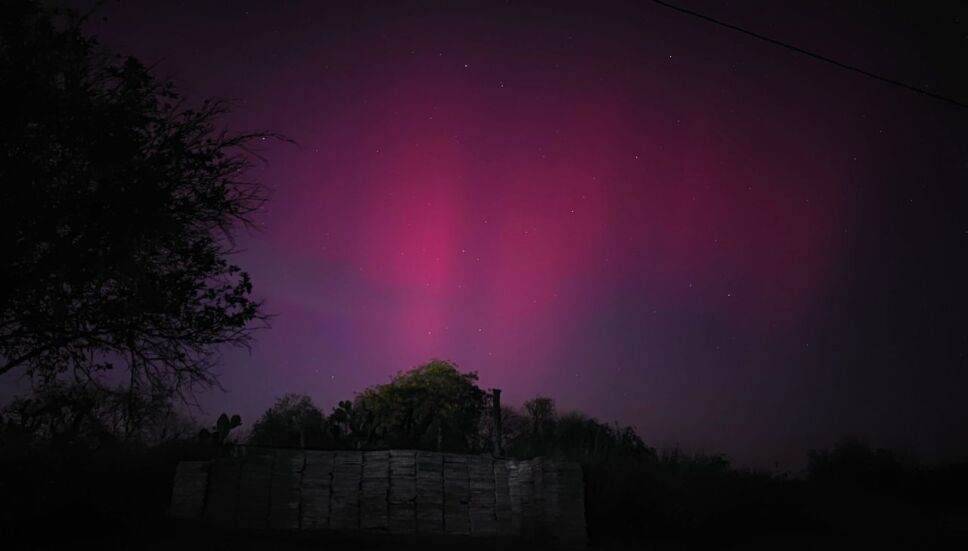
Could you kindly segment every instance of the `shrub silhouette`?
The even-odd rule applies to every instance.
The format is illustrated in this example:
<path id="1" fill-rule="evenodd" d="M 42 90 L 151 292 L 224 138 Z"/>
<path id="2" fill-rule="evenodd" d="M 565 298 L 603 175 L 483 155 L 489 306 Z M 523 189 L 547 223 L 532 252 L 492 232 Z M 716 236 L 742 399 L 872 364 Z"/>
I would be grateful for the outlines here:
<path id="1" fill-rule="evenodd" d="M 325 415 L 313 403 L 311 398 L 305 395 L 287 394 L 281 398 L 255 422 L 248 440 L 248 444 L 289 448 L 320 448 L 331 447 L 332 441 L 327 430 Z"/>

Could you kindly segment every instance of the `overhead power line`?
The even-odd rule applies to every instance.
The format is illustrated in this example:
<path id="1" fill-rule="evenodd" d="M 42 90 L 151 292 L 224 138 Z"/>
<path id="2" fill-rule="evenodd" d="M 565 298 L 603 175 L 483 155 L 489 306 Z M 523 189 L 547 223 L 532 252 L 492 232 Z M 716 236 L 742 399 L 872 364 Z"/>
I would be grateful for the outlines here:
<path id="1" fill-rule="evenodd" d="M 877 80 L 892 85 L 964 108 L 968 108 L 968 103 L 946 96 L 891 78 L 876 74 L 866 70 L 793 45 L 720 20 L 710 16 L 660 0 L 653 0 L 654 3 L 664 7 L 714 24 L 798 53 Z"/>

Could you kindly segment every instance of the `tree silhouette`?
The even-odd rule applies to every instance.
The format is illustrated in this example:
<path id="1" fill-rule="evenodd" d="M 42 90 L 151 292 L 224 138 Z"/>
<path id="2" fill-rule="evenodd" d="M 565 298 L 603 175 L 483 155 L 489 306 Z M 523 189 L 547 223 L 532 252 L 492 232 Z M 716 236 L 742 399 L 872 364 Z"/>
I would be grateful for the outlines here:
<path id="1" fill-rule="evenodd" d="M 460 373 L 455 364 L 440 360 L 435 360 L 396 376 L 387 384 L 369 388 L 358 395 L 351 408 L 350 425 L 365 447 L 390 447 L 440 450 L 456 452 L 476 451 L 481 447 L 483 438 L 480 431 L 480 425 L 485 406 L 485 392 L 477 387 L 477 373 Z"/>
<path id="2" fill-rule="evenodd" d="M 327 434 L 325 416 L 313 403 L 311 397 L 304 395 L 288 394 L 277 400 L 273 407 L 263 413 L 253 426 L 249 439 L 250 444 L 280 447 L 299 448 L 311 447 L 316 448 L 327 446 L 329 439 Z"/>
<path id="3" fill-rule="evenodd" d="M 132 395 L 125 389 L 114 389 L 80 383 L 65 384 L 57 382 L 42 386 L 29 397 L 18 397 L 5 406 L 3 413 L 7 423 L 0 423 L 0 432 L 9 440 L 24 444 L 33 442 L 97 447 L 112 443 L 135 442 L 152 444 L 187 436 L 191 432 L 189 423 L 175 411 L 169 395 Z"/>
<path id="4" fill-rule="evenodd" d="M 139 60 L 103 54 L 95 40 L 81 33 L 82 17 L 54 13 L 31 0 L 13 0 L 0 7 L 0 96 L 0 182 L 0 254 L 0 375 L 20 369 L 38 385 L 65 378 L 93 383 L 123 380 L 132 393 L 180 393 L 218 384 L 212 372 L 214 352 L 221 344 L 245 345 L 251 337 L 252 321 L 264 320 L 248 274 L 228 260 L 237 226 L 252 225 L 251 217 L 265 201 L 264 188 L 244 177 L 253 157 L 246 145 L 267 135 L 259 133 L 231 133 L 216 126 L 228 107 L 222 102 L 209 100 L 196 109 L 188 108 L 169 82 L 156 79 Z"/>
<path id="5" fill-rule="evenodd" d="M 524 402 L 523 412 L 510 408 L 503 408 L 503 439 L 508 455 L 519 457 L 552 456 L 565 458 L 583 463 L 611 461 L 617 458 L 623 458 L 635 460 L 653 460 L 656 452 L 647 446 L 632 427 L 606 424 L 579 412 L 558 413 L 553 399 L 541 395 Z"/>

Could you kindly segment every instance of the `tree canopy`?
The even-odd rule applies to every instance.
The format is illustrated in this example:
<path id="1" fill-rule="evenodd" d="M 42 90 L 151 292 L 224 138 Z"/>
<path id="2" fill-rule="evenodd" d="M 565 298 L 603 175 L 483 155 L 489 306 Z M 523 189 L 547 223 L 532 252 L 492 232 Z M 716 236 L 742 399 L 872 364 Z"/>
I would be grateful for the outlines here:
<path id="1" fill-rule="evenodd" d="M 316 448 L 325 446 L 330 442 L 325 430 L 326 422 L 324 413 L 315 406 L 309 395 L 287 394 L 281 398 L 254 423 L 248 440 L 249 444 L 279 447 L 300 448 L 307 447 Z"/>
<path id="2" fill-rule="evenodd" d="M 493 393 L 480 389 L 476 372 L 462 373 L 453 362 L 434 360 L 394 376 L 389 383 L 366 388 L 352 400 L 341 400 L 327 417 L 309 396 L 290 394 L 279 399 L 253 426 L 248 440 L 249 444 L 285 447 L 356 449 L 418 449 L 462 453 L 494 452 L 494 408 Z M 641 460 L 654 459 L 654 450 L 646 446 L 632 428 L 608 425 L 576 412 L 558 414 L 553 399 L 539 396 L 525 402 L 523 409 L 502 407 L 500 440 L 503 452 L 510 456 L 525 458 L 543 455 L 565 457 L 576 460 L 609 460 L 619 457 Z"/>
<path id="3" fill-rule="evenodd" d="M 53 383 L 39 388 L 32 396 L 15 398 L 0 411 L 0 444 L 33 444 L 77 445 L 93 448 L 107 444 L 132 442 L 149 444 L 191 436 L 194 428 L 191 422 L 176 411 L 169 396 L 160 394 L 136 394 L 79 383 Z"/>
<path id="4" fill-rule="evenodd" d="M 352 404 L 358 429 L 367 443 L 389 447 L 433 449 L 446 449 L 450 451 L 470 451 L 479 447 L 478 437 L 485 406 L 485 392 L 477 386 L 478 375 L 474 372 L 460 373 L 455 364 L 441 360 L 434 360 L 426 364 L 395 376 L 389 383 L 368 388 L 358 395 Z"/>
<path id="5" fill-rule="evenodd" d="M 252 427 L 249 444 L 289 447 L 368 449 L 404 448 L 462 452 L 481 452 L 488 442 L 487 393 L 478 387 L 476 373 L 461 373 L 455 364 L 440 360 L 435 360 L 394 376 L 389 383 L 368 388 L 361 392 L 352 400 L 340 401 L 327 417 L 315 406 L 309 396 L 289 394 L 278 400 Z"/>
<path id="6" fill-rule="evenodd" d="M 216 350 L 222 345 L 246 345 L 255 321 L 265 320 L 259 302 L 253 298 L 250 276 L 230 260 L 235 229 L 248 224 L 265 199 L 264 187 L 245 177 L 252 159 L 246 145 L 266 134 L 223 131 L 219 122 L 228 109 L 224 102 L 208 101 L 190 109 L 168 81 L 159 80 L 137 59 L 108 54 L 81 30 L 83 18 L 51 11 L 31 0 L 15 0 L 0 7 L 0 96 L 0 192 L 0 336 L 0 375 L 19 369 L 30 376 L 36 385 L 66 378 L 92 383 L 123 381 L 131 392 L 175 393 L 218 384 L 212 371 Z"/>

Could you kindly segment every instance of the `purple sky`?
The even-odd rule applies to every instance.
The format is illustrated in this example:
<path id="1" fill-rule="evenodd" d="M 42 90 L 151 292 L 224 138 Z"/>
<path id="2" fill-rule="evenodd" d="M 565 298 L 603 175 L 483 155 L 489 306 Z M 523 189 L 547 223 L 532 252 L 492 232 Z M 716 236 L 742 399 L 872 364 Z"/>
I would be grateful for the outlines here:
<path id="1" fill-rule="evenodd" d="M 431 3 L 205 2 L 109 2 L 93 29 L 107 46 L 152 62 L 191 98 L 238 98 L 232 128 L 277 130 L 299 145 L 266 143 L 260 178 L 274 191 L 262 232 L 243 238 L 242 262 L 276 320 L 250 353 L 226 350 L 221 369 L 226 392 L 202 397 L 212 416 L 224 410 L 251 421 L 284 392 L 308 393 L 325 409 L 398 371 L 438 356 L 480 373 L 482 387 L 501 387 L 512 405 L 540 392 L 602 419 L 635 425 L 648 444 L 727 453 L 743 464 L 797 466 L 808 448 L 827 446 L 844 434 L 860 434 L 881 445 L 914 445 L 932 457 L 968 451 L 965 424 L 966 206 L 968 111 L 912 94 L 644 2 L 636 4 Z M 682 2 L 692 8 L 893 77 L 954 95 L 968 90 L 937 53 L 966 26 L 940 13 L 917 18 L 865 5 L 833 10 L 834 3 Z M 942 30 L 923 26 L 936 19 L 949 22 Z"/>

